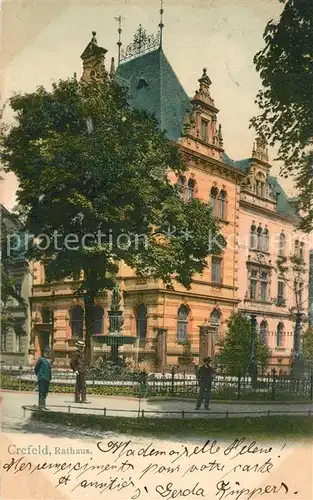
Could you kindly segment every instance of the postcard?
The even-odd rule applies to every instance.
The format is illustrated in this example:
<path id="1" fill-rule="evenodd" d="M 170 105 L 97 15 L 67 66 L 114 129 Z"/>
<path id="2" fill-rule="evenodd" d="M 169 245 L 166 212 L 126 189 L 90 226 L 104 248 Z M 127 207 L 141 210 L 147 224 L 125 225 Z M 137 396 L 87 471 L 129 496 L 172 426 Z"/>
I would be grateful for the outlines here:
<path id="1" fill-rule="evenodd" d="M 313 336 L 312 87 L 313 5 L 297 0 L 218 0 L 196 1 L 145 0 L 112 1 L 23 0 L 2 2 L 2 65 L 0 122 L 1 314 L 1 498 L 5 500 L 106 498 L 110 499 L 313 500 Z"/>

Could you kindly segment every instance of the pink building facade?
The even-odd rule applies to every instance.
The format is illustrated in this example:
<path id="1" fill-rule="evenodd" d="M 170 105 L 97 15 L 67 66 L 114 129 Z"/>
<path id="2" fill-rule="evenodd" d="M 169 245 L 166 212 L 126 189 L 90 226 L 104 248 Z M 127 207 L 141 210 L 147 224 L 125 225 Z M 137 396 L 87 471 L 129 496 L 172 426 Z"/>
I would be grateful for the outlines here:
<path id="1" fill-rule="evenodd" d="M 271 366 L 280 367 L 283 372 L 287 372 L 292 359 L 296 313 L 301 313 L 302 329 L 306 328 L 308 303 L 309 257 L 310 243 L 309 236 L 298 230 L 300 219 L 292 199 L 288 198 L 276 179 L 270 175 L 270 165 L 266 146 L 258 139 L 253 148 L 252 157 L 239 165 L 247 174 L 241 188 L 239 210 L 239 239 L 237 243 L 238 249 L 240 275 L 238 293 L 238 310 L 255 317 L 258 334 L 268 345 L 271 351 Z M 290 259 L 295 255 L 303 261 L 304 265 L 299 268 Z M 278 266 L 279 260 L 287 270 L 281 274 Z"/>

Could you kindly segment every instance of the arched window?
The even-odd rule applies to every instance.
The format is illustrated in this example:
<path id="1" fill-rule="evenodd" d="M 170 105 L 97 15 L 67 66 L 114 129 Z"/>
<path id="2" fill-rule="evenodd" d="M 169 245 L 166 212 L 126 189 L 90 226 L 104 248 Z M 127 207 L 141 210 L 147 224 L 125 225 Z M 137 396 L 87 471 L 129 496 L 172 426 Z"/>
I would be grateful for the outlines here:
<path id="1" fill-rule="evenodd" d="M 49 307 L 45 307 L 47 306 L 43 307 L 41 311 L 42 321 L 43 323 L 47 324 L 52 322 L 52 312 Z"/>
<path id="2" fill-rule="evenodd" d="M 97 305 L 95 305 L 93 310 L 94 330 L 94 334 L 99 335 L 104 334 L 104 310 L 101 306 Z"/>
<path id="3" fill-rule="evenodd" d="M 83 333 L 84 313 L 83 308 L 80 306 L 74 306 L 71 310 L 71 323 L 72 337 L 82 339 L 83 337 Z"/>
<path id="4" fill-rule="evenodd" d="M 299 256 L 302 261 L 304 261 L 305 251 L 305 247 L 304 242 L 301 242 L 300 245 L 299 252 Z"/>
<path id="5" fill-rule="evenodd" d="M 283 257 L 285 256 L 286 248 L 286 237 L 284 233 L 282 232 L 280 233 L 279 244 L 279 256 Z"/>
<path id="6" fill-rule="evenodd" d="M 296 240 L 294 246 L 294 252 L 295 256 L 300 256 L 300 244 L 299 240 Z"/>
<path id="7" fill-rule="evenodd" d="M 257 248 L 257 240 L 256 227 L 253 223 L 250 228 L 250 248 L 253 249 Z"/>
<path id="8" fill-rule="evenodd" d="M 261 172 L 260 171 L 257 175 L 256 186 L 256 194 L 261 197 L 265 197 L 265 177 L 263 173 Z"/>
<path id="9" fill-rule="evenodd" d="M 285 325 L 281 322 L 279 322 L 277 326 L 276 335 L 276 345 L 277 347 L 281 347 L 283 344 L 284 326 Z"/>
<path id="10" fill-rule="evenodd" d="M 225 190 L 221 190 L 218 197 L 219 205 L 219 217 L 224 220 L 226 220 L 226 211 L 227 197 L 227 193 Z"/>
<path id="11" fill-rule="evenodd" d="M 195 184 L 195 180 L 191 178 L 188 180 L 187 191 L 187 199 L 190 200 L 194 198 Z"/>
<path id="12" fill-rule="evenodd" d="M 257 249 L 259 250 L 263 250 L 263 230 L 261 226 L 260 225 L 257 229 Z"/>
<path id="13" fill-rule="evenodd" d="M 183 342 L 187 340 L 188 334 L 188 317 L 189 311 L 186 305 L 181 305 L 178 311 L 177 332 L 177 338 L 179 343 Z"/>
<path id="14" fill-rule="evenodd" d="M 217 187 L 213 186 L 211 189 L 210 194 L 210 206 L 212 210 L 214 216 L 217 217 L 218 215 L 218 194 L 219 192 Z"/>
<path id="15" fill-rule="evenodd" d="M 184 198 L 185 194 L 186 184 L 186 177 L 181 175 L 178 177 L 177 186 L 178 190 L 181 197 L 182 198 Z"/>
<path id="16" fill-rule="evenodd" d="M 136 325 L 136 332 L 137 338 L 138 336 L 140 340 L 146 340 L 147 330 L 147 308 L 144 304 L 140 304 L 136 309 L 135 311 Z"/>
<path id="17" fill-rule="evenodd" d="M 267 344 L 268 334 L 268 325 L 267 321 L 263 320 L 260 324 L 259 335 L 260 340 L 263 344 Z"/>

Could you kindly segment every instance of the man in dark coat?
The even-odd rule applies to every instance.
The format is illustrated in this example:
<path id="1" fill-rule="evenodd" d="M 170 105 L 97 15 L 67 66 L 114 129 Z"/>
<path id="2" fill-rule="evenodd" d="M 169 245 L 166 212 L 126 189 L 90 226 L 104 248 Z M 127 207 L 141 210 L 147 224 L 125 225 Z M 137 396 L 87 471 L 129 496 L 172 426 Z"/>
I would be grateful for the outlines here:
<path id="1" fill-rule="evenodd" d="M 85 345 L 81 340 L 76 343 L 77 351 L 71 360 L 70 365 L 76 376 L 75 397 L 75 403 L 87 403 L 86 396 L 86 383 L 85 379 L 86 371 L 86 365 L 84 353 L 84 349 Z"/>
<path id="2" fill-rule="evenodd" d="M 37 377 L 39 396 L 39 403 L 38 405 L 40 409 L 47 410 L 46 405 L 46 398 L 49 391 L 49 387 L 52 376 L 51 364 L 49 359 L 50 355 L 50 349 L 44 349 L 42 356 L 39 357 L 35 365 L 34 370 Z"/>
<path id="3" fill-rule="evenodd" d="M 212 382 L 213 378 L 216 373 L 214 369 L 210 366 L 211 360 L 210 358 L 203 358 L 203 365 L 199 368 L 197 376 L 199 387 L 199 393 L 195 410 L 199 410 L 204 399 L 204 407 L 207 411 L 209 408 L 209 404 L 211 396 Z"/>

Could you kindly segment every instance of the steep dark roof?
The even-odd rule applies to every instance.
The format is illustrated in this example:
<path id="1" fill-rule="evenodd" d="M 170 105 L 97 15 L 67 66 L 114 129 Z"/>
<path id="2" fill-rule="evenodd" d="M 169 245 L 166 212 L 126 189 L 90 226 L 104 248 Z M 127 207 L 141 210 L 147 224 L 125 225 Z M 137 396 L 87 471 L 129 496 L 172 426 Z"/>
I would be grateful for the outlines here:
<path id="1" fill-rule="evenodd" d="M 276 177 L 270 176 L 269 177 L 269 182 L 278 195 L 277 200 L 277 209 L 276 209 L 278 213 L 290 215 L 295 215 L 295 213 L 294 208 L 290 202 L 290 200 L 282 187 L 278 181 Z"/>
<path id="2" fill-rule="evenodd" d="M 289 198 L 282 187 L 278 181 L 276 177 L 269 176 L 269 183 L 273 189 L 278 195 L 277 199 L 276 212 L 284 215 L 295 215 L 295 211 L 292 203 L 293 199 Z M 224 162 L 229 165 L 239 169 L 245 172 L 247 172 L 252 161 L 251 158 L 244 159 L 239 161 L 235 161 L 230 158 L 225 152 L 224 155 Z"/>
<path id="3" fill-rule="evenodd" d="M 239 169 L 245 172 L 249 169 L 249 164 L 250 166 L 251 159 L 245 159 L 237 161 L 232 160 L 225 152 L 224 155 L 224 163 L 228 165 Z"/>
<path id="4" fill-rule="evenodd" d="M 184 117 L 187 111 L 191 107 L 189 99 L 161 48 L 149 53 L 141 55 L 134 59 L 119 65 L 116 71 L 116 78 L 118 83 L 128 87 L 130 95 L 130 103 L 134 108 L 143 109 L 155 116 L 161 129 L 165 131 L 168 138 L 172 140 L 177 140 L 181 137 Z"/>

